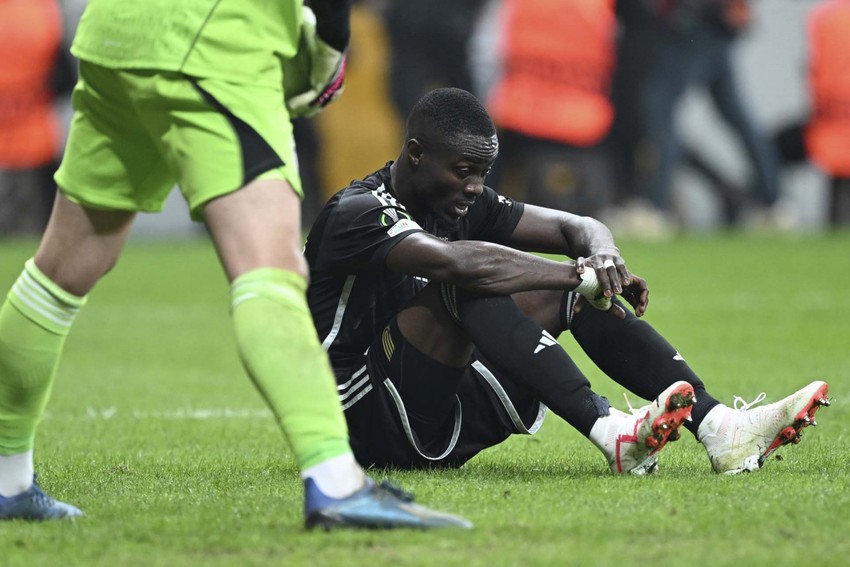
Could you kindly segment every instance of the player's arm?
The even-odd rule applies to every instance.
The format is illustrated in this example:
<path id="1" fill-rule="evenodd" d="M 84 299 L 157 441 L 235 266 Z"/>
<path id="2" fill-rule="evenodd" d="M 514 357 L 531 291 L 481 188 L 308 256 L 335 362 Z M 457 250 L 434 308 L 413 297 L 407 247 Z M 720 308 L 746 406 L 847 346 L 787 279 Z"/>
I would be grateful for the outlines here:
<path id="1" fill-rule="evenodd" d="M 576 215 L 563 211 L 526 204 L 521 217 L 508 242 L 509 245 L 525 250 L 559 254 L 563 254 L 576 259 L 576 267 L 579 274 L 583 273 L 586 267 L 594 269 L 606 297 L 611 297 L 615 294 L 622 294 L 624 287 L 629 285 L 632 278 L 609 229 L 601 222 L 590 217 Z"/>
<path id="2" fill-rule="evenodd" d="M 625 317 L 625 313 L 619 305 L 612 305 L 609 296 L 604 296 L 595 271 L 590 269 L 583 275 L 578 273 L 574 262 L 558 262 L 512 248 L 487 242 L 468 240 L 446 242 L 423 231 L 417 231 L 409 234 L 390 249 L 385 258 L 385 264 L 390 270 L 411 275 L 453 284 L 463 288 L 484 293 L 507 295 L 519 292 L 545 289 L 574 290 L 584 297 L 596 308 L 608 311 L 619 318 Z M 635 313 L 641 316 L 645 310 L 648 292 L 644 280 L 633 277 L 621 294 L 635 307 Z"/>
<path id="3" fill-rule="evenodd" d="M 518 292 L 539 289 L 575 289 L 582 281 L 573 262 L 558 262 L 501 245 L 480 241 L 467 240 L 452 242 L 446 242 L 425 232 L 413 232 L 396 244 L 388 253 L 385 260 L 387 267 L 394 271 L 448 283 L 478 292 L 507 295 Z"/>

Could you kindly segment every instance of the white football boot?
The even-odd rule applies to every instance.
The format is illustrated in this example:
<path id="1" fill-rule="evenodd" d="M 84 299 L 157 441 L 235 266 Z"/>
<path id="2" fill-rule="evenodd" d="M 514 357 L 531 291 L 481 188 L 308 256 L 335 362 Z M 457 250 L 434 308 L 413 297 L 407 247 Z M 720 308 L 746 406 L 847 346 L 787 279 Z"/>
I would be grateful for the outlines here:
<path id="1" fill-rule="evenodd" d="M 821 381 L 816 381 L 780 401 L 757 408 L 751 407 L 765 399 L 765 394 L 761 393 L 753 402 L 747 403 L 740 397 L 735 397 L 733 408 L 720 404 L 709 411 L 698 429 L 697 437 L 706 449 L 714 471 L 725 475 L 756 470 L 763 466 L 767 458 L 780 446 L 791 443 L 799 443 L 802 429 L 810 425 L 817 425 L 814 416 L 820 406 L 829 406 L 828 385 Z"/>
<path id="2" fill-rule="evenodd" d="M 663 392 L 650 404 L 638 409 L 632 409 L 630 414 L 611 408 L 610 415 L 598 419 L 591 430 L 589 438 L 605 455 L 612 471 L 616 474 L 626 474 L 643 475 L 653 473 L 657 466 L 657 455 L 668 441 L 676 441 L 679 437 L 679 428 L 690 416 L 695 401 L 693 387 L 687 382 L 681 381 L 673 384 Z"/>

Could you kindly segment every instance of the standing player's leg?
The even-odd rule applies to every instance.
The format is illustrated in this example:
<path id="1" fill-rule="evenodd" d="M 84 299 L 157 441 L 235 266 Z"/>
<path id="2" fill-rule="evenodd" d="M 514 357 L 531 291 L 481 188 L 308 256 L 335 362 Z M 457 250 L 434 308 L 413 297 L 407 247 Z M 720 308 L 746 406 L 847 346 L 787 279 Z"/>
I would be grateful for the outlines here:
<path id="1" fill-rule="evenodd" d="M 207 78 L 193 78 L 174 72 L 109 71 L 87 63 L 81 67 L 93 82 L 103 75 L 121 85 L 123 107 L 132 108 L 132 118 L 142 129 L 138 136 L 122 136 L 125 151 L 119 162 L 139 166 L 139 175 L 123 196 L 136 206 L 135 210 L 159 210 L 175 180 L 187 201 L 194 219 L 206 221 L 231 286 L 231 311 L 237 344 L 244 366 L 273 411 L 289 441 L 307 482 L 307 526 L 311 526 L 311 505 L 319 494 L 322 509 L 334 508 L 338 522 L 347 525 L 430 527 L 441 523 L 415 513 L 416 507 L 407 512 L 400 510 L 401 501 L 370 483 L 351 454 L 332 373 L 317 337 L 306 302 L 306 266 L 301 254 L 299 179 L 289 118 L 280 89 Z M 137 157 L 136 138 L 155 148 L 154 154 Z M 113 112 L 96 115 L 97 125 L 110 124 Z M 166 174 L 171 182 L 163 188 L 161 176 Z"/>
<path id="2" fill-rule="evenodd" d="M 78 205 L 59 193 L 46 231 L 34 258 L 28 261 L 0 309 L 0 519 L 29 519 L 40 520 L 81 515 L 75 507 L 58 502 L 45 495 L 34 481 L 33 448 L 36 429 L 48 400 L 65 339 L 79 309 L 85 304 L 86 296 L 96 283 L 116 263 L 127 236 L 135 213 L 91 209 Z"/>
<path id="3" fill-rule="evenodd" d="M 238 349 L 246 370 L 273 411 L 289 442 L 305 482 L 305 513 L 307 526 L 425 527 L 448 526 L 470 527 L 467 521 L 407 502 L 407 497 L 372 483 L 355 460 L 348 442 L 348 431 L 336 392 L 336 383 L 328 359 L 318 339 L 306 301 L 307 265 L 301 253 L 300 200 L 288 183 L 278 178 L 251 181 L 242 189 L 207 202 L 203 211 L 225 271 L 231 283 L 232 315 Z"/>
<path id="4" fill-rule="evenodd" d="M 364 487 L 365 479 L 348 446 L 345 426 L 335 394 L 335 384 L 326 356 L 320 345 L 306 304 L 307 266 L 301 254 L 300 206 L 297 165 L 289 119 L 280 90 L 212 79 L 193 79 L 177 73 L 162 73 L 152 77 L 142 73 L 124 73 L 124 79 L 134 87 L 135 105 L 144 117 L 148 133 L 176 178 L 196 220 L 205 220 L 231 287 L 231 311 L 238 350 L 247 372 L 271 408 L 291 445 L 301 472 L 331 497 L 347 496 Z"/>
<path id="5" fill-rule="evenodd" d="M 336 398 L 335 383 L 326 355 L 319 342 L 306 304 L 307 266 L 301 253 L 300 200 L 288 183 L 280 179 L 256 180 L 237 191 L 210 201 L 204 208 L 204 215 L 227 276 L 232 285 L 232 314 L 240 356 L 250 376 L 273 410 L 289 441 L 300 469 L 306 478 L 312 478 L 326 495 L 339 498 L 348 495 L 363 487 L 365 479 L 348 446 L 346 426 Z"/>
<path id="6" fill-rule="evenodd" d="M 131 101 L 131 92 L 118 72 L 81 61 L 79 79 L 73 93 L 74 114 L 62 162 L 55 176 L 60 189 L 41 244 L 8 295 L 0 311 L 0 495 L 13 498 L 0 499 L 0 518 L 46 519 L 77 515 L 80 511 L 47 498 L 33 482 L 32 448 L 35 430 L 47 402 L 64 341 L 74 319 L 93 286 L 115 264 L 128 235 L 136 210 L 156 210 L 173 185 L 173 177 L 161 160 Z"/>

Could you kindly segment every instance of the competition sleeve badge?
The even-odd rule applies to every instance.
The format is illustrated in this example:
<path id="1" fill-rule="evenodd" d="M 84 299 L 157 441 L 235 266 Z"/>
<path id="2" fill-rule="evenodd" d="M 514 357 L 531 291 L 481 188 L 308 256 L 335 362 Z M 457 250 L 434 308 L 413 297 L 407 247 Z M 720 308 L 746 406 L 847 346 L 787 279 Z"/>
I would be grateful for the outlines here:
<path id="1" fill-rule="evenodd" d="M 421 227 L 412 218 L 408 213 L 402 210 L 394 208 L 382 209 L 380 216 L 379 221 L 382 226 L 389 227 L 387 234 L 392 237 L 404 232 L 412 230 L 421 230 Z"/>

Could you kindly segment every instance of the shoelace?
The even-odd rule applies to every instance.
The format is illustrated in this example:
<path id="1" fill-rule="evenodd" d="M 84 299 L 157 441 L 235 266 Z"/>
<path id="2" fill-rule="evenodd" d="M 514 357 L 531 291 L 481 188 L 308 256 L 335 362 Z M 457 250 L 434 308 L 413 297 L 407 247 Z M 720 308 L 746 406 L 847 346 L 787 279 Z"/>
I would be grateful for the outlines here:
<path id="1" fill-rule="evenodd" d="M 647 406 L 643 406 L 639 408 L 634 408 L 631 404 L 629 399 L 626 393 L 624 391 L 623 395 L 629 411 L 633 415 L 637 415 L 642 413 L 647 410 Z"/>
<path id="2" fill-rule="evenodd" d="M 746 402 L 742 397 L 738 396 L 734 396 L 733 401 L 733 409 L 741 411 L 745 411 L 758 404 L 762 402 L 766 397 L 766 392 L 762 392 L 751 402 Z"/>

